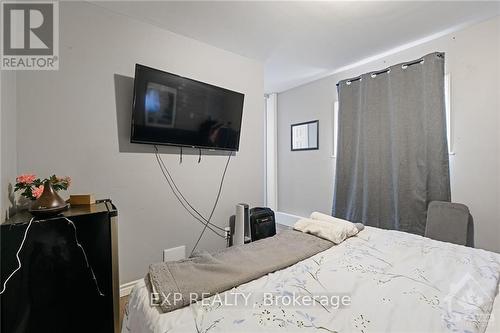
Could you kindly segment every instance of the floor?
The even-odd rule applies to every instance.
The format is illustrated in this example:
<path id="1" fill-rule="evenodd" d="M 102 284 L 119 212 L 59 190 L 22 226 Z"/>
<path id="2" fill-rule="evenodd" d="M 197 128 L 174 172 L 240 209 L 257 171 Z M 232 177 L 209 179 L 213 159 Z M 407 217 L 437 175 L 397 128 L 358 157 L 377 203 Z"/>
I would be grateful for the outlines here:
<path id="1" fill-rule="evenodd" d="M 120 298 L 120 331 L 121 329 L 121 324 L 123 320 L 123 315 L 124 317 L 125 310 L 128 300 L 128 296 L 125 296 Z"/>

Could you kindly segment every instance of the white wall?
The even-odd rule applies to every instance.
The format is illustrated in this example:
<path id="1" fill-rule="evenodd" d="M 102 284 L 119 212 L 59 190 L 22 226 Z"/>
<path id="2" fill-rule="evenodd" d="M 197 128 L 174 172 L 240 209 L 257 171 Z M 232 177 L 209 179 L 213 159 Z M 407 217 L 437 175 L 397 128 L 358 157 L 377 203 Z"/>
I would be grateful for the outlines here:
<path id="1" fill-rule="evenodd" d="M 129 144 L 132 89 L 135 62 L 245 93 L 240 150 L 230 162 L 221 198 L 213 219 L 216 224 L 224 226 L 238 201 L 261 206 L 264 202 L 264 139 L 263 68 L 262 64 L 103 9 L 93 4 L 61 2 L 60 7 L 60 70 L 50 72 L 19 72 L 17 84 L 17 110 L 18 172 L 32 171 L 44 176 L 54 173 L 71 176 L 74 180 L 70 193 L 95 193 L 97 198 L 112 198 L 119 211 L 120 279 L 122 283 L 143 277 L 150 263 L 162 260 L 162 249 L 185 245 L 190 252 L 202 227 L 188 215 L 176 201 L 160 172 L 150 146 Z M 204 156 L 199 165 L 197 152 L 184 156 L 183 163 L 179 164 L 178 149 L 161 149 L 165 152 L 176 152 L 163 156 L 177 183 L 187 198 L 207 216 L 215 199 L 227 154 Z M 198 249 L 211 249 L 223 247 L 226 242 L 207 232 Z"/>
<path id="2" fill-rule="evenodd" d="M 456 155 L 450 157 L 452 200 L 468 205 L 475 220 L 475 238 L 477 247 L 500 252 L 500 91 L 500 18 L 496 17 L 463 30 L 349 70 L 279 94 L 278 99 L 278 197 L 280 211 L 304 216 L 315 210 L 330 212 L 332 206 L 335 159 L 331 158 L 333 146 L 332 141 L 333 104 L 337 97 L 335 84 L 340 80 L 383 68 L 397 63 L 415 59 L 434 51 L 446 51 L 446 71 L 451 73 L 452 137 L 453 149 Z M 319 151 L 290 152 L 290 124 L 319 118 L 320 146 Z"/>
<path id="3" fill-rule="evenodd" d="M 17 174 L 17 157 L 16 134 L 16 79 L 16 72 L 12 71 L 1 71 L 0 126 L 0 176 L 1 201 L 0 210 L 0 224 L 13 212 L 13 206 L 10 200 L 11 195 Z"/>

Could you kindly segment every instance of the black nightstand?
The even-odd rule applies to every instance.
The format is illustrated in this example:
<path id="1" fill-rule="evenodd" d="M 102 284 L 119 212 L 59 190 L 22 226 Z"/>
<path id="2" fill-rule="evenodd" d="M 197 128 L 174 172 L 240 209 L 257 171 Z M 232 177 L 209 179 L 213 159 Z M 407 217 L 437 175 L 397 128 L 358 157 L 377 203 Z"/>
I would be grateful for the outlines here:
<path id="1" fill-rule="evenodd" d="M 20 255 L 21 267 L 9 281 L 5 293 L 0 296 L 1 321 L 0 331 L 7 333 L 13 332 L 26 333 L 31 332 L 64 333 L 68 332 L 89 333 L 106 333 L 119 332 L 119 293 L 117 239 L 117 209 L 109 200 L 92 205 L 72 207 L 56 217 L 34 220 L 27 234 L 26 240 Z M 0 280 L 2 284 L 10 273 L 17 267 L 16 255 L 28 225 L 33 216 L 28 211 L 17 214 L 0 226 L 1 251 Z M 64 218 L 71 220 L 76 228 L 76 237 L 85 250 L 84 255 L 75 240 L 75 230 L 70 222 Z M 97 281 L 97 286 L 88 267 L 85 255 L 92 268 Z"/>

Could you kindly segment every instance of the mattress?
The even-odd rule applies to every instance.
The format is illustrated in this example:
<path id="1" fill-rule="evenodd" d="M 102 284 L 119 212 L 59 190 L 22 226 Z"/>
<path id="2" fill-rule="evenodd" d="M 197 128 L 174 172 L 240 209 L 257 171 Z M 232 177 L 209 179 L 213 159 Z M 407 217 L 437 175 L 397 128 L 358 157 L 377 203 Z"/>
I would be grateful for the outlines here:
<path id="1" fill-rule="evenodd" d="M 486 333 L 499 333 L 500 331 L 500 283 L 499 283 L 496 294 L 492 311 L 490 315 L 489 322 L 488 327 L 487 325 Z"/>
<path id="2" fill-rule="evenodd" d="M 155 307 L 150 307 L 150 293 L 144 281 L 137 284 L 130 296 L 123 322 L 122 333 L 197 332 L 354 332 L 366 333 L 373 332 L 497 332 L 500 319 L 498 295 L 500 268 L 500 254 L 456 245 L 401 232 L 367 227 L 362 232 L 340 244 L 285 269 L 269 274 L 220 294 L 194 303 L 187 307 L 163 314 Z"/>

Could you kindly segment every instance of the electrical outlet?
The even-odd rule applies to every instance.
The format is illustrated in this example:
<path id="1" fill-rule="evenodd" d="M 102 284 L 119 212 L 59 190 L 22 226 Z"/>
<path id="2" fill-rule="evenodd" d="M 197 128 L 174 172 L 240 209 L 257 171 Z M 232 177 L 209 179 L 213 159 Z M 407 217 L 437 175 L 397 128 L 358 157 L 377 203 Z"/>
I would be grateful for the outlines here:
<path id="1" fill-rule="evenodd" d="M 183 246 L 181 246 L 163 250 L 163 260 L 164 262 L 181 260 L 186 258 L 186 248 L 183 244 Z"/>

